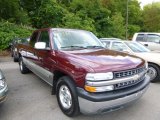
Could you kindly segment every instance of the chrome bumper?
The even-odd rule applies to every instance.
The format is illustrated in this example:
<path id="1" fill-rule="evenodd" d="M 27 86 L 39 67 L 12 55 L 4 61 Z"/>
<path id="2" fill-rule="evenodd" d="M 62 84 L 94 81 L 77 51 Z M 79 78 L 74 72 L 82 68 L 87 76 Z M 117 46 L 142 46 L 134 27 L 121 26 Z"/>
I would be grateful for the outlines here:
<path id="1" fill-rule="evenodd" d="M 147 87 L 142 90 L 136 93 L 120 98 L 112 100 L 100 102 L 93 102 L 80 97 L 78 97 L 80 109 L 81 113 L 86 114 L 97 114 L 109 112 L 117 110 L 122 108 L 134 102 L 140 98 L 143 94 L 147 90 L 148 86 L 145 86 Z"/>
<path id="2" fill-rule="evenodd" d="M 5 87 L 1 89 L 0 90 L 0 103 L 4 102 L 6 98 L 8 91 L 8 86 L 6 84 Z"/>

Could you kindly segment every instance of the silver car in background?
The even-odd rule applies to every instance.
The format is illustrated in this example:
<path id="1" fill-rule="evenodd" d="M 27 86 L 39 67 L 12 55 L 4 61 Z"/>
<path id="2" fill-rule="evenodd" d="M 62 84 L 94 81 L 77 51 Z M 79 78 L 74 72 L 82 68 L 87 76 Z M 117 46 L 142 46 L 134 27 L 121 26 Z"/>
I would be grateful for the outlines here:
<path id="1" fill-rule="evenodd" d="M 4 76 L 1 70 L 0 71 L 0 103 L 4 102 L 6 98 L 8 91 L 8 87 Z"/>
<path id="2" fill-rule="evenodd" d="M 104 40 L 104 38 L 99 40 L 101 40 L 101 42 L 103 42 L 106 47 L 106 48 L 122 52 L 125 52 L 130 54 L 135 55 L 142 58 L 148 62 L 148 74 L 150 77 L 151 82 L 155 82 L 160 81 L 160 52 L 156 51 L 152 51 L 148 49 L 144 46 L 141 44 L 137 42 L 121 40 Z"/>

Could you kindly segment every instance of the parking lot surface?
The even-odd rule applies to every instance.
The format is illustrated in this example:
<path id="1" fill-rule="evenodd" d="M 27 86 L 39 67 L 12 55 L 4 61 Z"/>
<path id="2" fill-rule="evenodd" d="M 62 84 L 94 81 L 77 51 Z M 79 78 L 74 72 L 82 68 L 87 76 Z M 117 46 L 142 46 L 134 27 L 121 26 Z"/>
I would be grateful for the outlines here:
<path id="1" fill-rule="evenodd" d="M 137 120 L 160 120 L 160 82 L 158 83 L 151 83 L 149 88 L 148 90 L 141 99 L 132 105 L 120 110 L 101 115 L 92 115 L 88 116 L 84 115 L 79 115 L 78 117 L 70 118 L 64 115 L 59 108 L 57 103 L 56 96 L 52 95 L 51 94 L 51 87 L 35 75 L 32 73 L 26 74 L 24 75 L 20 73 L 18 63 L 14 63 L 10 57 L 1 57 L 0 55 L 0 68 L 3 72 L 7 80 L 7 81 L 9 88 L 9 92 L 7 100 L 1 105 L 0 106 L 0 120 L 83 120 Z"/>

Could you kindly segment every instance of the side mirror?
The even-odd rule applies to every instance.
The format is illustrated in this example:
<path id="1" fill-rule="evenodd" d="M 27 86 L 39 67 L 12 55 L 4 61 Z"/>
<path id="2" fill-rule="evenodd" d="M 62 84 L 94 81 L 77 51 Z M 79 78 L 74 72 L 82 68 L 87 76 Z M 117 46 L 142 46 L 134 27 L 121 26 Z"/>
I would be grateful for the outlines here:
<path id="1" fill-rule="evenodd" d="M 44 42 L 36 42 L 34 46 L 34 48 L 39 49 L 46 49 L 46 43 Z"/>

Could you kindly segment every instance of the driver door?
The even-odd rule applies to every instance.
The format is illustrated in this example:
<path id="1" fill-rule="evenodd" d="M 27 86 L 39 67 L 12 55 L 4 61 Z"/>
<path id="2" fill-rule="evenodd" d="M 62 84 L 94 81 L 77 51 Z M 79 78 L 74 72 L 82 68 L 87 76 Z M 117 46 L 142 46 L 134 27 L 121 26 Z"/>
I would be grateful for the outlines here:
<path id="1" fill-rule="evenodd" d="M 52 60 L 52 56 L 51 58 L 52 54 L 50 53 L 52 53 L 50 41 L 49 36 L 49 32 L 46 30 L 44 30 L 40 32 L 40 34 L 39 38 L 37 42 L 45 42 L 46 44 L 46 48 L 44 49 L 38 49 L 36 55 L 37 53 L 38 60 L 37 65 L 39 66 L 38 71 L 39 76 L 49 84 L 52 85 L 53 83 L 53 76 L 52 69 L 54 65 Z"/>

